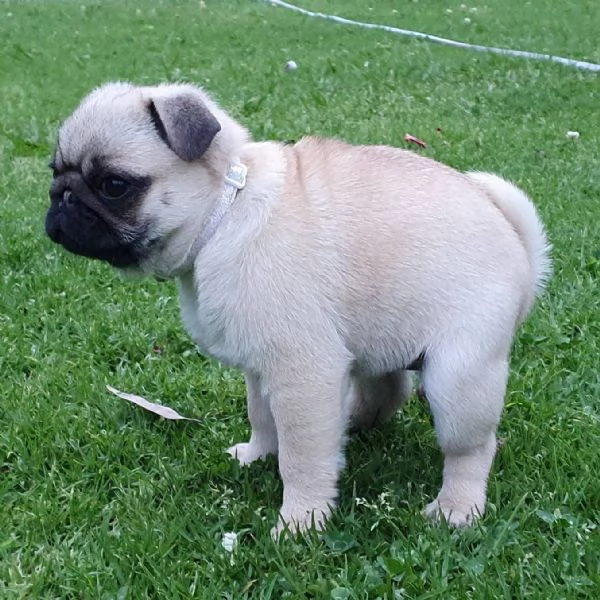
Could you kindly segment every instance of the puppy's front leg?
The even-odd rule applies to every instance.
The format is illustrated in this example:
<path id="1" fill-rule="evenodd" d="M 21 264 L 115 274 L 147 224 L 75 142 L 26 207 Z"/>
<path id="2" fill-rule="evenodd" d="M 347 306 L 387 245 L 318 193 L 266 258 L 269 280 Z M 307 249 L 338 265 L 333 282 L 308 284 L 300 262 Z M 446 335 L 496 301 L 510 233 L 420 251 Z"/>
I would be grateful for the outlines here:
<path id="1" fill-rule="evenodd" d="M 269 404 L 269 398 L 261 391 L 261 384 L 259 376 L 252 373 L 245 373 L 247 395 L 248 415 L 252 430 L 249 442 L 245 443 L 239 443 L 227 449 L 228 453 L 243 465 L 249 464 L 268 455 L 277 453 L 277 432 Z"/>
<path id="2" fill-rule="evenodd" d="M 278 522 L 272 533 L 275 538 L 287 527 L 294 532 L 303 531 L 313 526 L 321 530 L 336 501 L 338 476 L 343 464 L 343 446 L 346 424 L 343 396 L 347 379 L 347 369 L 343 366 L 335 367 L 311 366 L 301 370 L 295 364 L 292 372 L 279 372 L 269 384 L 272 412 L 277 429 L 279 445 L 279 470 L 284 484 L 283 501 Z"/>

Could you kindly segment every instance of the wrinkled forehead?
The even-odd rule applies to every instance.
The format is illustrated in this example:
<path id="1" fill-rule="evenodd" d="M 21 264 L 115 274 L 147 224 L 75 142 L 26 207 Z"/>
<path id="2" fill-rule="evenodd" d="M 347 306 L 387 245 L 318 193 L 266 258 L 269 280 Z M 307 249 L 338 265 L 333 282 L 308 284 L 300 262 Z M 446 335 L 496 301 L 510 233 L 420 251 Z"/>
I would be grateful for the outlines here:
<path id="1" fill-rule="evenodd" d="M 126 166 L 132 170 L 146 171 L 151 160 L 156 160 L 157 138 L 148 109 L 141 93 L 135 88 L 124 84 L 94 92 L 84 99 L 72 115 L 66 119 L 60 129 L 54 159 L 55 167 L 60 170 L 87 170 L 94 161 L 101 160 L 106 163 Z"/>

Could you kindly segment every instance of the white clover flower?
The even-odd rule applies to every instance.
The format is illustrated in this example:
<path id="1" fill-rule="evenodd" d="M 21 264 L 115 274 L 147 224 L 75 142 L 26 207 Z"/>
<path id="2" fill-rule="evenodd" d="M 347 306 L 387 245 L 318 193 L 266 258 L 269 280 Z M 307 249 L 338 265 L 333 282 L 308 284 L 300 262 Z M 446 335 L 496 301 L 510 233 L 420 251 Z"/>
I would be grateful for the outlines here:
<path id="1" fill-rule="evenodd" d="M 237 533 L 233 532 L 225 532 L 222 537 L 222 542 L 221 540 L 222 545 L 226 552 L 233 553 L 237 547 L 238 541 L 238 537 Z"/>

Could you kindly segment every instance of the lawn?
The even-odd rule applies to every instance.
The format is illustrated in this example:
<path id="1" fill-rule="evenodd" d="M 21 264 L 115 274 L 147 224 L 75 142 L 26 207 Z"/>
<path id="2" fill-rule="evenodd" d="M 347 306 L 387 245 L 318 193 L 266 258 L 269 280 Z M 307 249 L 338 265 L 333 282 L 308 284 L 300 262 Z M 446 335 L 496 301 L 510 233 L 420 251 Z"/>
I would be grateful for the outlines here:
<path id="1" fill-rule="evenodd" d="M 600 378 L 598 371 L 600 352 L 600 91 L 598 75 L 558 65 L 476 53 L 304 17 L 258 0 L 103 0 L 0 1 L 0 277 L 0 597 L 89 599 L 206 598 L 430 599 L 495 598 L 567 599 L 600 597 Z M 426 407 L 415 398 L 387 428 L 348 441 L 348 464 L 340 483 L 340 508 L 324 535 L 274 544 L 269 535 L 283 493 L 274 459 L 242 469 L 223 450 L 248 436 L 243 382 L 238 372 L 224 368 L 199 353 L 180 325 L 175 285 L 158 281 L 127 282 L 105 265 L 69 255 L 46 239 L 43 228 L 50 174 L 47 165 L 59 123 L 92 87 L 115 78 L 139 82 L 192 81 L 205 87 L 258 138 L 294 140 L 308 133 L 406 147 L 405 132 L 427 141 L 427 149 L 411 148 L 461 169 L 492 170 L 518 183 L 535 199 L 554 246 L 555 274 L 550 286 L 516 340 L 499 451 L 490 480 L 488 514 L 473 528 L 457 531 L 428 523 L 419 512 L 441 483 L 441 458 Z M 596 0 L 512 0 L 462 7 L 458 0 L 424 1 L 303 0 L 305 7 L 477 43 L 546 52 L 600 63 L 600 6 Z M 201 423 L 166 422 L 107 393 L 106 383 L 169 405 Z M 224 532 L 238 532 L 239 545 L 232 555 L 221 546 Z M 298 70 L 285 72 L 287 60 L 297 61 Z M 569 129 L 581 133 L 578 139 L 566 138 Z"/>

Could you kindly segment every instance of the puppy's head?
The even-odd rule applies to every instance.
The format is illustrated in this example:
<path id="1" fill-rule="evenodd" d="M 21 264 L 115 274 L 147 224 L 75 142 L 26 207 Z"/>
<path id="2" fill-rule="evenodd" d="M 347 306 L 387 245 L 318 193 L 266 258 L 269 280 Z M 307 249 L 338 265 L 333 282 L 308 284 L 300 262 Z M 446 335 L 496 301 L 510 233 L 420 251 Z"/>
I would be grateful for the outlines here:
<path id="1" fill-rule="evenodd" d="M 51 162 L 54 178 L 50 190 L 51 205 L 46 216 L 46 230 L 51 239 L 75 254 L 102 260 L 120 268 L 138 267 L 178 239 L 183 249 L 219 191 L 229 162 L 246 140 L 248 134 L 199 89 L 188 85 L 163 85 L 155 87 L 139 87 L 124 83 L 111 83 L 97 89 L 85 98 L 60 129 L 56 149 Z"/>

